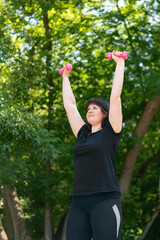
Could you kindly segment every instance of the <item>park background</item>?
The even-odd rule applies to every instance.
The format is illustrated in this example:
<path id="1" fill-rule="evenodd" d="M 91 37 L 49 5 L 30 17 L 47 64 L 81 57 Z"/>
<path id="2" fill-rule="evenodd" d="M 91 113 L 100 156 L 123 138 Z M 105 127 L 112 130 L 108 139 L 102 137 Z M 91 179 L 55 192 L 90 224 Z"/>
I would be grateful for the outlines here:
<path id="1" fill-rule="evenodd" d="M 70 80 L 76 100 L 78 109 L 84 120 L 86 121 L 85 102 L 92 97 L 102 97 L 109 100 L 115 67 L 114 61 L 108 61 L 107 53 L 114 50 L 119 51 L 127 51 L 129 57 L 125 62 L 125 74 L 122 94 L 123 120 L 123 135 L 120 142 L 116 165 L 118 177 L 123 197 L 122 203 L 123 215 L 122 240 L 142 239 L 147 240 L 160 240 L 160 185 L 159 181 L 160 173 L 160 65 L 160 0 L 125 1 L 111 0 L 105 1 L 99 0 L 0 0 L 0 188 L 0 240 L 31 240 L 65 240 L 66 221 L 70 203 L 73 181 L 74 166 L 73 149 L 76 139 L 71 131 L 62 102 L 62 78 L 57 71 L 65 64 L 70 63 L 74 66 L 70 76 Z"/>

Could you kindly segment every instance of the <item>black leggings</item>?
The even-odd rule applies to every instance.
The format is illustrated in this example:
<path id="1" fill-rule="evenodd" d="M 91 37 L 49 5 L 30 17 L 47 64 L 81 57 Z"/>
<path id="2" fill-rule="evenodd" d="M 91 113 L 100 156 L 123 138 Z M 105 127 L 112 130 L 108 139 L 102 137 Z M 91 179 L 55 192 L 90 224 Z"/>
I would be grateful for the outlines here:
<path id="1" fill-rule="evenodd" d="M 121 198 L 113 193 L 102 192 L 104 193 L 98 193 L 89 195 L 77 196 L 72 196 L 72 199 L 69 211 L 67 225 L 67 240 L 91 240 L 92 236 L 96 240 L 119 240 L 121 239 L 120 235 L 120 231 L 122 223 L 121 199 Z"/>

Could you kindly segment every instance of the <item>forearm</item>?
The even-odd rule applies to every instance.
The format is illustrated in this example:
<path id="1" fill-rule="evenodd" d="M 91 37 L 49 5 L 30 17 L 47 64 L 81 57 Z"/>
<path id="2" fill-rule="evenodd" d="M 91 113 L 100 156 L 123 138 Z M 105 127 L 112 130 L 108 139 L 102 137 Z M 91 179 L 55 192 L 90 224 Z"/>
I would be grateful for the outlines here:
<path id="1" fill-rule="evenodd" d="M 63 76 L 63 82 L 62 89 L 63 99 L 64 107 L 66 107 L 70 105 L 71 104 L 76 104 L 76 101 L 73 93 L 72 90 L 69 80 L 68 76 Z"/>
<path id="2" fill-rule="evenodd" d="M 124 73 L 124 68 L 125 64 L 123 59 L 122 61 L 117 63 L 116 67 L 113 81 L 111 94 L 110 98 L 119 98 L 121 95 L 123 85 Z"/>

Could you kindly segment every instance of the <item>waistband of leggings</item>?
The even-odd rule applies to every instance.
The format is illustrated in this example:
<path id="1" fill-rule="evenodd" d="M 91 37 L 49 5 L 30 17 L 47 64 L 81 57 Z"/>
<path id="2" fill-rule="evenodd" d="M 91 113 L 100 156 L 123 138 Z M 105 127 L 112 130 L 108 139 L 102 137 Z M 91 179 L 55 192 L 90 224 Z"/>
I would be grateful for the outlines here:
<path id="1" fill-rule="evenodd" d="M 90 193 L 81 194 L 75 195 L 77 194 L 72 194 L 72 197 L 94 197 L 103 196 L 107 198 L 121 198 L 121 192 L 117 191 L 113 191 L 109 192 L 104 192 Z"/>

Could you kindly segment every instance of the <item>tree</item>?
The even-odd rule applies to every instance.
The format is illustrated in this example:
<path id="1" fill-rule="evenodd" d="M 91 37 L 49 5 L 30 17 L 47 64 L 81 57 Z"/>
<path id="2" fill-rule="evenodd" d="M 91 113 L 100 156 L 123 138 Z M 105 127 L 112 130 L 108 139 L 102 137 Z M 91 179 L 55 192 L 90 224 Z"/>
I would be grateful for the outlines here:
<path id="1" fill-rule="evenodd" d="M 45 239 L 59 239 L 63 231 L 71 198 L 74 164 L 72 153 L 72 149 L 75 139 L 71 132 L 62 103 L 61 84 L 61 78 L 58 73 L 58 69 L 65 63 L 73 63 L 73 70 L 70 76 L 71 83 L 77 102 L 78 109 L 85 121 L 85 102 L 89 97 L 99 96 L 109 99 L 112 83 L 112 78 L 115 65 L 107 60 L 107 52 L 114 50 L 128 51 L 128 57 L 126 61 L 125 78 L 122 98 L 124 122 L 123 129 L 123 137 L 120 143 L 117 165 L 117 173 L 120 178 L 121 186 L 127 194 L 122 203 L 124 211 L 124 223 L 122 231 L 123 240 L 130 240 L 140 236 L 148 221 L 154 213 L 158 202 L 157 185 L 160 167 L 157 156 L 159 147 L 159 87 L 160 83 L 159 66 L 159 4 L 156 0 L 150 1 L 127 1 L 123 2 L 117 1 L 62 1 L 50 2 L 42 0 L 36 1 L 7 1 L 0 3 L 1 8 L 0 23 L 1 45 L 0 56 L 1 64 L 0 83 L 2 93 L 1 98 L 1 150 L 1 186 L 13 187 L 16 191 L 25 220 L 26 228 L 30 233 L 32 239 L 40 239 L 45 235 Z M 1 209 L 0 215 L 5 231 L 9 237 L 7 214 Z M 150 118 L 144 116 L 152 104 L 152 114 Z M 131 159 L 133 163 L 128 175 L 124 167 L 131 163 Z M 152 226 L 154 230 L 159 220 L 158 215 Z M 59 144 L 51 140 L 57 137 L 61 138 Z M 154 231 L 154 239 L 158 239 L 158 231 Z M 62 153 L 53 155 L 57 148 Z M 126 186 L 121 180 L 128 178 Z M 134 154 L 134 160 L 130 156 L 131 149 Z M 41 220 L 46 217 L 45 223 Z M 46 223 L 45 233 L 43 229 Z M 135 150 L 133 146 L 138 146 Z"/>

